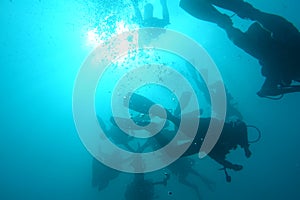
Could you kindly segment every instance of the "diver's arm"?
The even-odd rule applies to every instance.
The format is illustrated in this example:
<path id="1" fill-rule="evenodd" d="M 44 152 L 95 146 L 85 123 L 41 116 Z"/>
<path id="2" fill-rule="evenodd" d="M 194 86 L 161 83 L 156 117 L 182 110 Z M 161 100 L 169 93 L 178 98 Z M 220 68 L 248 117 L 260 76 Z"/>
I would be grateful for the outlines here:
<path id="1" fill-rule="evenodd" d="M 259 12 L 255 15 L 254 19 L 258 21 L 263 27 L 272 33 L 272 38 L 276 40 L 285 44 L 289 44 L 294 45 L 297 40 L 299 41 L 300 34 L 298 29 L 290 22 L 286 19 L 280 16 L 263 12 Z"/>
<path id="2" fill-rule="evenodd" d="M 243 166 L 241 165 L 236 164 L 232 164 L 232 163 L 224 159 L 225 160 L 216 160 L 217 162 L 226 168 L 231 169 L 237 171 L 242 170 L 243 168 Z"/>
<path id="3" fill-rule="evenodd" d="M 205 0 L 180 0 L 180 2 L 179 6 L 192 16 L 201 20 L 207 21 L 210 22 L 215 23 L 221 27 L 228 26 L 232 25 L 233 23 L 230 17 L 220 12 L 212 5 L 210 1 Z"/>
<path id="4" fill-rule="evenodd" d="M 162 8 L 163 14 L 162 12 L 163 16 L 163 20 L 164 20 L 166 24 L 170 24 L 169 15 L 167 4 L 166 0 L 160 0 L 161 6 L 162 4 Z"/>
<path id="5" fill-rule="evenodd" d="M 138 0 L 132 0 L 132 2 L 135 12 L 135 16 L 137 19 L 138 23 L 142 23 L 143 19 L 141 12 L 138 6 Z"/>
<path id="6" fill-rule="evenodd" d="M 232 169 L 236 171 L 242 170 L 243 166 L 242 165 L 234 164 L 233 164 L 225 159 L 225 156 L 223 159 L 223 156 L 217 156 L 214 154 L 209 154 L 210 157 L 214 159 L 214 160 L 220 164 L 225 168 Z"/>
<path id="7" fill-rule="evenodd" d="M 235 45 L 244 51 L 248 54 L 259 60 L 263 58 L 266 50 L 266 44 L 267 44 L 270 44 L 264 41 L 264 40 L 258 36 L 256 37 L 252 35 L 247 34 L 236 28 L 232 26 L 227 26 L 223 28 L 226 32 L 228 37 L 233 43 Z M 265 45 L 264 42 L 266 43 Z"/>
<path id="8" fill-rule="evenodd" d="M 219 162 L 218 160 L 218 162 L 224 166 L 226 168 L 231 169 L 235 171 L 238 171 L 243 169 L 243 166 L 241 165 L 236 164 L 232 164 L 232 163 L 226 160 L 223 160 Z"/>

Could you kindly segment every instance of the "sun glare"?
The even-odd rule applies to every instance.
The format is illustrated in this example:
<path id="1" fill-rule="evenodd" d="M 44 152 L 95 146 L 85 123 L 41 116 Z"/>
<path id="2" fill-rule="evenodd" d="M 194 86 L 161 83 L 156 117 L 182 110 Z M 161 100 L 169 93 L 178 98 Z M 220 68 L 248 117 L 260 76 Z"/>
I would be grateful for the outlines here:
<path id="1" fill-rule="evenodd" d="M 127 24 L 122 20 L 116 22 L 116 28 L 114 31 L 110 32 L 99 32 L 97 27 L 96 27 L 92 29 L 87 32 L 87 39 L 86 43 L 88 46 L 92 46 L 94 47 L 102 43 L 106 40 L 113 34 L 120 34 L 126 31 L 128 31 L 130 30 Z"/>
<path id="2" fill-rule="evenodd" d="M 87 45 L 90 46 L 96 46 L 102 43 L 104 41 L 102 40 L 101 39 L 101 35 L 98 34 L 98 29 L 96 28 L 93 29 L 88 31 L 87 34 Z"/>

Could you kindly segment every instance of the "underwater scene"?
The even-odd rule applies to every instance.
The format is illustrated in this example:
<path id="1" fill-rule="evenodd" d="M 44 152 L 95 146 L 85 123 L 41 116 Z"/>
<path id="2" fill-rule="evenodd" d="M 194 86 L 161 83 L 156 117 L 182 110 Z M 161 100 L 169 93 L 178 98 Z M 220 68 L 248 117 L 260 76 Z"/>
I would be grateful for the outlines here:
<path id="1" fill-rule="evenodd" d="M 300 200 L 300 105 L 300 2 L 294 0 L 61 0 L 0 0 L 0 52 L 0 87 L 1 91 L 0 108 L 0 200 L 7 200 L 111 200 L 180 200 L 184 199 L 197 200 L 267 200 Z"/>

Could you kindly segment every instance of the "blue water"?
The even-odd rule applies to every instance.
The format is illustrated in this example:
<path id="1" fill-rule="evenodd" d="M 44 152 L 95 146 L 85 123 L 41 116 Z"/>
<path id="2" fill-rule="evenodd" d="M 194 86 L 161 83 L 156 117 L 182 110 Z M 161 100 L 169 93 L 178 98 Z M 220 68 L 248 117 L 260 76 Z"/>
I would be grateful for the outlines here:
<path id="1" fill-rule="evenodd" d="M 133 176 L 129 174 L 122 174 L 111 182 L 108 187 L 100 192 L 92 186 L 92 157 L 79 139 L 74 123 L 72 109 L 72 96 L 74 83 L 82 63 L 99 42 L 108 38 L 116 32 L 121 32 L 129 25 L 133 10 L 127 1 L 119 1 L 73 0 L 56 1 L 32 0 L 0 0 L 0 45 L 1 49 L 0 66 L 1 95 L 0 114 L 0 199 L 6 200 L 25 199 L 31 200 L 40 199 L 68 199 L 72 200 L 93 199 L 123 199 L 127 183 L 131 181 Z M 257 61 L 232 44 L 223 30 L 213 24 L 194 19 L 178 7 L 178 0 L 168 1 L 171 24 L 167 27 L 188 35 L 204 47 L 217 65 L 228 89 L 238 104 L 239 109 L 247 123 L 255 125 L 261 129 L 263 136 L 259 143 L 251 145 L 253 156 L 249 159 L 244 158 L 243 151 L 236 151 L 228 158 L 244 165 L 244 170 L 237 172 L 231 172 L 233 183 L 226 183 L 223 172 L 217 170 L 221 167 L 209 158 L 197 161 L 195 168 L 215 183 L 216 189 L 211 191 L 195 177 L 190 178 L 199 185 L 203 199 L 228 199 L 232 200 L 243 199 L 286 199 L 295 200 L 300 199 L 300 178 L 299 133 L 300 93 L 289 94 L 279 101 L 273 101 L 257 97 L 256 94 L 264 80 L 260 73 L 260 67 Z M 295 0 L 272 0 L 274 1 L 248 0 L 256 7 L 265 11 L 283 16 L 300 29 L 299 2 Z M 195 193 L 189 188 L 179 183 L 174 175 L 166 187 L 156 186 L 155 193 L 162 199 L 197 199 Z M 234 17 L 235 23 L 245 30 L 249 24 Z M 146 175 L 152 179 L 160 179 L 161 171 Z M 160 8 L 159 1 L 153 0 L 154 6 Z M 160 15 L 160 10 L 156 9 L 154 15 Z"/>

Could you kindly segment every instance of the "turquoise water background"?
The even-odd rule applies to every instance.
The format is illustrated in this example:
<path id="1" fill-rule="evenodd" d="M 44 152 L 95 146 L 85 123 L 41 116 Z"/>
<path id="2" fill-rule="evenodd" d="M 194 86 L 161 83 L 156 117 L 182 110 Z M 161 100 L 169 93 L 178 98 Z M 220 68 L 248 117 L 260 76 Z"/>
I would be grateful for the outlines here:
<path id="1" fill-rule="evenodd" d="M 50 1 L 40 0 L 0 0 L 0 80 L 1 102 L 0 109 L 0 199 L 6 200 L 65 199 L 75 200 L 90 199 L 122 199 L 126 184 L 131 180 L 132 176 L 125 174 L 112 181 L 108 188 L 100 192 L 91 187 L 91 156 L 81 142 L 77 134 L 72 115 L 72 93 L 75 80 L 82 63 L 97 44 L 114 33 L 125 29 L 132 16 L 133 10 L 127 1 L 119 1 L 73 0 Z M 258 199 L 286 199 L 295 200 L 300 199 L 300 158 L 299 153 L 300 127 L 300 93 L 288 94 L 280 102 L 259 98 L 256 94 L 264 80 L 260 73 L 260 67 L 257 61 L 232 44 L 223 30 L 213 24 L 194 19 L 178 7 L 179 0 L 168 0 L 171 24 L 167 28 L 181 32 L 191 37 L 204 47 L 216 63 L 228 89 L 237 102 L 246 122 L 255 125 L 261 129 L 263 136 L 260 142 L 251 146 L 253 156 L 249 159 L 245 159 L 241 150 L 228 157 L 244 165 L 244 169 L 239 172 L 232 172 L 233 182 L 227 185 L 222 172 L 217 170 L 221 167 L 209 158 L 197 162 L 197 168 L 216 183 L 216 191 L 210 192 L 200 181 L 199 185 L 205 199 L 247 200 Z M 290 21 L 300 30 L 299 1 L 293 0 L 248 0 L 255 6 L 264 11 L 281 15 Z M 158 188 L 156 192 L 163 199 L 195 199 L 193 192 L 188 188 L 177 183 L 175 177 L 166 188 Z M 233 19 L 238 26 L 246 30 L 249 24 L 235 17 Z M 159 0 L 153 0 L 156 15 L 160 15 Z M 160 177 L 156 174 L 149 174 L 153 178 Z M 168 191 L 172 191 L 173 195 L 168 195 Z"/>

